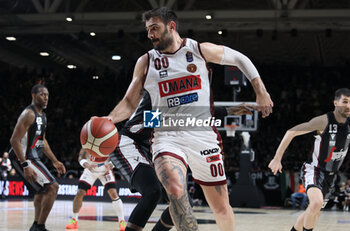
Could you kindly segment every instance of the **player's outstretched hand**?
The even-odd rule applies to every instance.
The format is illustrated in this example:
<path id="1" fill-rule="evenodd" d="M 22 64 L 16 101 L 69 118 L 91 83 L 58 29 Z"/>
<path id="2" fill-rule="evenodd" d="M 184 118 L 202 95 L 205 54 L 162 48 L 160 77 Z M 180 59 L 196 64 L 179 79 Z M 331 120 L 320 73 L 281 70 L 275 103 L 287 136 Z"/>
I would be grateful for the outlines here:
<path id="1" fill-rule="evenodd" d="M 30 182 L 35 182 L 37 177 L 37 175 L 31 167 L 27 167 L 23 169 L 24 173 L 24 175 L 25 179 L 29 181 Z"/>
<path id="2" fill-rule="evenodd" d="M 268 93 L 264 93 L 266 94 L 257 95 L 256 99 L 257 107 L 258 111 L 261 111 L 262 113 L 262 117 L 264 118 L 268 116 L 272 113 L 273 101 L 271 99 L 269 94 Z"/>
<path id="3" fill-rule="evenodd" d="M 274 158 L 274 159 L 271 160 L 268 166 L 270 168 L 274 175 L 275 175 L 279 172 L 282 173 L 282 165 L 280 160 Z"/>
<path id="4" fill-rule="evenodd" d="M 62 162 L 58 161 L 54 162 L 53 161 L 53 166 L 56 168 L 59 174 L 65 174 L 66 170 L 65 167 Z"/>
<path id="5" fill-rule="evenodd" d="M 226 107 L 227 113 L 229 115 L 246 115 L 246 114 L 250 115 L 254 114 L 252 112 L 252 110 L 257 110 L 257 107 L 254 105 L 252 105 L 243 103 L 236 106 Z"/>

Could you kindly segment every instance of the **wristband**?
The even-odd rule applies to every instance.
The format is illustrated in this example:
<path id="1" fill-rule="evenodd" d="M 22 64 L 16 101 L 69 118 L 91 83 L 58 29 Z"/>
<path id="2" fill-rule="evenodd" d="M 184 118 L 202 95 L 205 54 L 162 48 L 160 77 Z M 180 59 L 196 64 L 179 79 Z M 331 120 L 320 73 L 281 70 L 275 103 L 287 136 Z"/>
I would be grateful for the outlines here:
<path id="1" fill-rule="evenodd" d="M 88 163 L 89 162 L 85 159 L 81 159 L 79 162 L 82 167 L 85 168 L 84 163 Z"/>
<path id="2" fill-rule="evenodd" d="M 21 165 L 23 169 L 29 167 L 29 164 L 27 160 L 23 162 L 22 161 Z"/>

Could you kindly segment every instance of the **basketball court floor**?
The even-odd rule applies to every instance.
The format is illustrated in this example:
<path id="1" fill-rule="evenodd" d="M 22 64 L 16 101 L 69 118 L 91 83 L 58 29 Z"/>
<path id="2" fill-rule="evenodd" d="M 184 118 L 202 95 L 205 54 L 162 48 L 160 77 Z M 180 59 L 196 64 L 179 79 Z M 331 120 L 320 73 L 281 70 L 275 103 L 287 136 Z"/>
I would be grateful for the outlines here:
<path id="1" fill-rule="evenodd" d="M 260 209 L 234 208 L 236 221 L 236 231 L 255 231 L 259 230 L 266 231 L 279 231 L 284 230 L 289 231 L 297 217 L 302 212 L 297 210 L 277 209 Z M 112 208 L 111 203 L 103 202 L 84 202 L 80 215 L 79 222 L 79 230 L 85 231 L 90 230 L 101 230 L 106 231 L 119 230 L 117 221 Z M 28 230 L 33 221 L 34 213 L 34 209 L 32 201 L 0 201 L 0 231 L 17 231 Z M 350 213 L 341 211 L 324 211 L 321 216 L 315 231 L 350 231 Z M 72 201 L 56 201 L 47 221 L 46 227 L 51 231 L 65 230 L 65 226 L 70 219 L 72 208 Z M 195 214 L 198 220 L 200 231 L 214 231 L 218 229 L 215 223 L 213 215 L 208 207 L 194 207 Z M 147 231 L 151 230 L 166 205 L 159 205 L 154 212 L 144 230 Z M 124 204 L 126 220 L 136 204 Z"/>

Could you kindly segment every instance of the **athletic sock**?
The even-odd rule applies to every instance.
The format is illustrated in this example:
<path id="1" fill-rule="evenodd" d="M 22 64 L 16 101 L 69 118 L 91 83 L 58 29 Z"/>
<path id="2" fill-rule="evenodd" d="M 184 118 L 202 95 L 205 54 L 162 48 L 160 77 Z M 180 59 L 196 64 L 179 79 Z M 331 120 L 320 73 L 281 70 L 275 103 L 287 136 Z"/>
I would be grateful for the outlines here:
<path id="1" fill-rule="evenodd" d="M 294 227 L 294 225 L 290 231 L 297 231 Z"/>
<path id="2" fill-rule="evenodd" d="M 303 226 L 303 231 L 312 231 L 313 229 L 314 228 L 308 229 L 307 229 L 304 227 Z"/>
<path id="3" fill-rule="evenodd" d="M 169 208 L 168 206 L 163 212 L 160 219 L 157 223 L 152 230 L 153 231 L 167 231 L 171 229 L 173 225 L 173 223 L 170 215 Z M 166 224 L 167 224 L 167 226 L 163 225 Z"/>
<path id="4" fill-rule="evenodd" d="M 78 220 L 78 214 L 80 213 L 73 213 L 73 214 L 72 218 L 76 220 L 77 222 Z"/>
<path id="5" fill-rule="evenodd" d="M 123 205 L 122 201 L 119 197 L 117 198 L 112 201 L 112 205 L 118 217 L 119 222 L 125 220 L 124 216 Z"/>
<path id="6" fill-rule="evenodd" d="M 172 227 L 169 228 L 164 226 L 162 223 L 163 222 L 158 221 L 156 225 L 153 227 L 152 231 L 169 231 Z"/>
<path id="7" fill-rule="evenodd" d="M 126 227 L 125 231 L 138 231 L 134 229 L 129 227 Z"/>

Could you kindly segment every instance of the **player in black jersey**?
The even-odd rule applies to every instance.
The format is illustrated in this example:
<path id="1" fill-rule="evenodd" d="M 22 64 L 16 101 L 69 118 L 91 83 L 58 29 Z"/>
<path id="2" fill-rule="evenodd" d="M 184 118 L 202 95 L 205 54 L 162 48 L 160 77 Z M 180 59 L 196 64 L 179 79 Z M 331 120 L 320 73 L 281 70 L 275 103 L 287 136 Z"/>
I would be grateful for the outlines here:
<path id="1" fill-rule="evenodd" d="M 116 168 L 130 183 L 132 192 L 139 192 L 143 196 L 132 212 L 128 220 L 126 231 L 134 231 L 143 229 L 162 195 L 162 187 L 155 173 L 152 162 L 152 155 L 150 151 L 150 140 L 153 128 L 144 128 L 142 124 L 143 120 L 143 111 L 152 109 L 149 93 L 145 92 L 139 106 L 130 118 L 119 131 L 120 138 L 118 146 L 114 152 L 110 155 L 110 159 Z M 241 105 L 226 108 L 224 107 L 215 107 L 214 117 L 221 119 L 229 114 L 241 115 L 246 114 L 253 114 L 250 110 L 255 108 L 253 106 L 241 104 Z M 173 226 L 168 207 L 162 214 L 160 219 L 151 231 L 161 231 L 170 230 Z"/>
<path id="2" fill-rule="evenodd" d="M 301 177 L 306 188 L 309 201 L 309 204 L 305 212 L 300 215 L 297 220 L 291 231 L 312 230 L 315 226 L 320 215 L 324 202 L 334 185 L 335 178 L 339 169 L 347 154 L 350 141 L 350 90 L 346 88 L 336 90 L 335 95 L 334 104 L 335 108 L 333 112 L 329 112 L 320 116 L 316 117 L 305 123 L 300 124 L 288 130 L 280 144 L 273 159 L 268 166 L 274 174 L 282 171 L 281 159 L 284 153 L 291 141 L 294 137 L 315 131 L 318 133 L 315 139 L 314 148 L 307 162 L 303 164 L 302 168 Z"/>
<path id="3" fill-rule="evenodd" d="M 59 161 L 57 159 L 51 149 L 45 137 L 45 131 L 47 123 L 46 116 L 43 110 L 47 107 L 49 96 L 48 90 L 44 85 L 37 84 L 31 89 L 32 100 L 32 104 L 25 108 L 19 117 L 10 140 L 12 147 L 23 169 L 16 169 L 18 173 L 34 186 L 38 191 L 34 198 L 35 215 L 34 222 L 30 229 L 31 231 L 38 230 L 46 230 L 45 223 L 48 216 L 56 199 L 59 186 L 54 177 L 40 160 L 41 156 L 44 154 L 51 160 L 53 165 L 60 174 L 64 174 L 66 170 L 63 164 Z"/>

